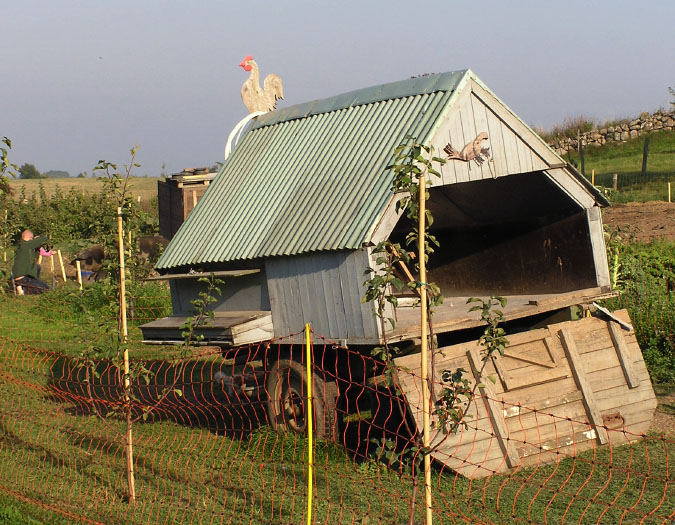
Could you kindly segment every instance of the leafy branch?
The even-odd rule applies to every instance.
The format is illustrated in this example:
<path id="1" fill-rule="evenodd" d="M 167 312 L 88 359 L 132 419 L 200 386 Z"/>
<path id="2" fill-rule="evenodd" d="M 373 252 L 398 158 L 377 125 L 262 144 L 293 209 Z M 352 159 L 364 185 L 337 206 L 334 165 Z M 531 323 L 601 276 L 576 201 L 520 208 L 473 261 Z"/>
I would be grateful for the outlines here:
<path id="1" fill-rule="evenodd" d="M 466 371 L 462 367 L 455 370 L 443 370 L 441 374 L 441 381 L 442 387 L 439 397 L 435 403 L 434 415 L 436 416 L 435 427 L 447 436 L 458 432 L 460 428 L 468 428 L 466 417 L 476 396 L 476 390 L 485 385 L 476 381 L 472 388 L 469 381 L 464 375 Z M 503 311 L 495 307 L 505 308 L 507 301 L 505 297 L 493 296 L 486 300 L 480 298 L 472 297 L 467 300 L 467 304 L 477 303 L 469 308 L 469 312 L 481 311 L 481 320 L 486 326 L 482 335 L 478 340 L 478 344 L 484 348 L 481 353 L 482 365 L 477 377 L 482 375 L 488 360 L 498 355 L 503 356 L 508 340 L 501 325 L 505 320 Z M 488 375 L 488 379 L 494 383 L 496 379 Z"/>

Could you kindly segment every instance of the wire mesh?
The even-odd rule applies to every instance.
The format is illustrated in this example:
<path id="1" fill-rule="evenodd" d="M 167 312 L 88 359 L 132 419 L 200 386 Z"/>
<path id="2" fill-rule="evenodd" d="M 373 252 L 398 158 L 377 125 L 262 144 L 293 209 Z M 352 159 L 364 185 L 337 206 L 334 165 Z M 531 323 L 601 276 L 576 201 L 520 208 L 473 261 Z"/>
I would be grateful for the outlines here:
<path id="1" fill-rule="evenodd" d="M 131 287 L 133 308 L 129 342 L 134 376 L 131 403 L 125 404 L 120 369 L 115 308 L 107 309 L 105 284 L 83 290 L 66 287 L 38 296 L 0 295 L 2 334 L 0 341 L 0 470 L 0 495 L 36 507 L 45 522 L 134 523 L 300 523 L 306 520 L 307 490 L 306 384 L 303 380 L 304 357 L 301 332 L 277 341 L 226 349 L 210 346 L 182 348 L 142 345 L 138 325 L 166 314 L 166 290 L 159 285 Z M 436 430 L 436 443 L 455 443 L 433 451 L 433 515 L 436 523 L 476 522 L 481 523 L 664 523 L 675 518 L 675 492 L 670 471 L 675 442 L 672 434 L 630 433 L 615 419 L 596 426 L 580 415 L 581 398 L 557 407 L 540 403 L 512 402 L 477 388 L 472 403 L 478 413 L 448 437 Z M 414 370 L 401 366 L 389 367 L 368 355 L 313 335 L 316 446 L 314 466 L 313 523 L 422 523 L 424 519 L 420 440 L 412 396 L 419 381 Z M 136 503 L 127 502 L 124 450 L 126 410 L 133 415 Z M 516 452 L 511 462 L 502 449 L 505 439 Z M 601 445 L 597 437 L 604 429 L 609 438 Z M 444 387 L 437 374 L 433 390 Z M 500 419 L 488 417 L 492 405 Z"/>

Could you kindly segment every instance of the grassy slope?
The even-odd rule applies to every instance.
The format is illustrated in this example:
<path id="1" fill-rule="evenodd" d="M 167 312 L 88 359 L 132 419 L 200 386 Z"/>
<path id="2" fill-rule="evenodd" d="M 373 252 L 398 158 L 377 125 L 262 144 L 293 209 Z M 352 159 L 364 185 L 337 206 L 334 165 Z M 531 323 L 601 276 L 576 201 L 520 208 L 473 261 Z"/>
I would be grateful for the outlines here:
<path id="1" fill-rule="evenodd" d="M 647 168 L 647 173 L 644 178 L 641 173 L 645 136 L 630 140 L 624 143 L 609 143 L 601 147 L 590 146 L 584 151 L 586 176 L 590 178 L 594 169 L 596 186 L 612 187 L 612 174 L 618 173 L 619 191 L 612 199 L 618 202 L 657 200 L 667 200 L 667 181 L 675 182 L 675 131 L 661 131 L 649 134 L 650 139 Z M 579 164 L 579 153 L 573 152 L 563 157 Z"/>

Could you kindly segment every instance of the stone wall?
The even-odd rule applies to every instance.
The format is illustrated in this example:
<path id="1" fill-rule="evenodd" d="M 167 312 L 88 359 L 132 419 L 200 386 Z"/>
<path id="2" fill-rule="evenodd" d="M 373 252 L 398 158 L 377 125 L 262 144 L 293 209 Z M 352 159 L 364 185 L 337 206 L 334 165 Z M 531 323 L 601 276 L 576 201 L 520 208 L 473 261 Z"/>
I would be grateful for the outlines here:
<path id="1" fill-rule="evenodd" d="M 652 131 L 661 130 L 671 130 L 675 129 L 675 112 L 657 112 L 653 114 L 644 113 L 637 118 L 628 122 L 611 126 L 604 127 L 587 132 L 581 134 L 582 146 L 593 145 L 603 145 L 609 142 L 624 142 L 632 138 L 636 138 Z M 548 143 L 559 155 L 564 155 L 570 148 L 574 151 L 578 151 L 577 138 L 559 137 Z"/>

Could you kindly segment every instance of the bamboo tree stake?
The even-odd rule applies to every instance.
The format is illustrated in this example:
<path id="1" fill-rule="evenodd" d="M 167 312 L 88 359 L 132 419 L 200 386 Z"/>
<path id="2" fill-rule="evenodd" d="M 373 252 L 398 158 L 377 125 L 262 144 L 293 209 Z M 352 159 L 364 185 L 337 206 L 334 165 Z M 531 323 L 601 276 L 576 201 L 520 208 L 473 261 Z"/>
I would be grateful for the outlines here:
<path id="1" fill-rule="evenodd" d="M 58 251 L 57 249 L 57 253 L 59 260 L 59 262 L 61 273 L 64 283 L 66 282 L 66 275 L 62 256 L 60 248 Z"/>
<path id="2" fill-rule="evenodd" d="M 124 362 L 124 382 L 125 402 L 127 406 L 126 417 L 126 459 L 129 502 L 134 504 L 135 500 L 135 482 L 133 464 L 133 445 L 132 428 L 131 411 L 129 406 L 130 402 L 130 378 L 129 355 L 127 346 L 128 336 L 126 310 L 126 297 L 125 274 L 124 251 L 124 241 L 122 215 L 122 208 L 118 207 L 117 211 L 119 256 L 120 268 L 120 315 L 124 352 L 123 358 Z"/>
<path id="3" fill-rule="evenodd" d="M 671 182 L 668 182 L 668 202 L 671 203 Z"/>
<path id="4" fill-rule="evenodd" d="M 3 262 L 7 262 L 7 249 L 6 251 L 7 245 L 8 233 L 5 233 L 3 237 L 3 250 L 4 248 L 3 255 Z M 4 211 L 4 224 L 7 224 L 8 216 L 8 212 L 6 208 Z"/>
<path id="5" fill-rule="evenodd" d="M 56 288 L 55 287 L 56 279 L 55 272 L 54 255 L 52 251 L 52 255 L 49 257 L 50 263 L 50 267 L 52 283 L 52 289 Z"/>
<path id="6" fill-rule="evenodd" d="M 426 212 L 425 208 L 426 202 L 426 191 L 424 174 L 419 177 L 419 210 L 418 243 L 420 290 L 421 320 L 421 376 L 423 395 L 423 429 L 424 465 L 426 516 L 425 525 L 431 525 L 433 520 L 432 511 L 431 475 L 430 455 L 426 452 L 430 447 L 430 394 L 428 380 L 428 335 L 426 273 Z"/>
<path id="7" fill-rule="evenodd" d="M 313 493 L 313 461 L 314 457 L 313 442 L 313 419 L 312 370 L 311 340 L 310 337 L 310 323 L 305 324 L 305 333 L 306 337 L 305 344 L 306 348 L 307 404 L 307 418 L 308 440 L 308 475 L 307 520 L 307 525 L 311 525 L 312 521 Z"/>
<path id="8" fill-rule="evenodd" d="M 76 266 L 77 280 L 79 285 L 79 289 L 82 290 L 83 286 L 82 285 L 82 281 L 81 264 L 79 260 L 76 260 Z"/>
<path id="9" fill-rule="evenodd" d="M 595 171 L 596 170 L 592 169 L 592 185 L 595 186 Z"/>

